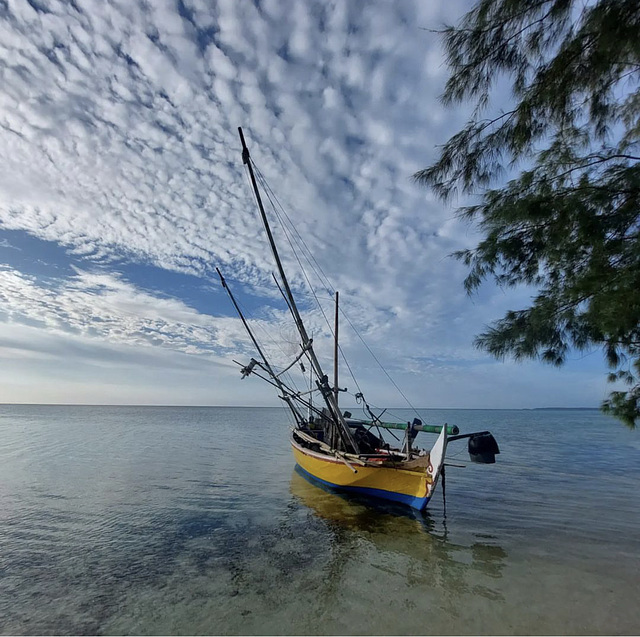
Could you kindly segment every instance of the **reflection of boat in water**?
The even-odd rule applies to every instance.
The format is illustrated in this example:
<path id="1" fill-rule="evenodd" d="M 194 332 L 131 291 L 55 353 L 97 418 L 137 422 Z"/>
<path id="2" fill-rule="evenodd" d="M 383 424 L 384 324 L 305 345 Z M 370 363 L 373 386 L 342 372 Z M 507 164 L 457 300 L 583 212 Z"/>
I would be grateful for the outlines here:
<path id="1" fill-rule="evenodd" d="M 321 518 L 340 528 L 367 529 L 371 524 L 384 534 L 386 526 L 391 526 L 397 531 L 403 527 L 413 533 L 417 531 L 436 532 L 436 525 L 427 511 L 419 511 L 385 499 L 372 499 L 355 492 L 347 492 L 322 483 L 296 465 L 291 477 L 290 490 L 296 499 L 312 510 Z M 446 525 L 441 532 L 446 534 Z"/>
<path id="2" fill-rule="evenodd" d="M 335 323 L 328 326 L 334 337 L 334 371 L 332 383 L 324 372 L 307 331 L 284 269 L 261 198 L 261 189 L 272 204 L 274 215 L 281 219 L 282 208 L 275 207 L 273 194 L 254 165 L 240 128 L 243 162 L 247 168 L 262 221 L 278 272 L 276 283 L 292 316 L 299 338 L 299 350 L 282 368 L 276 368 L 266 347 L 261 345 L 219 270 L 219 275 L 256 349 L 258 358 L 252 358 L 247 365 L 241 365 L 242 376 L 256 375 L 272 385 L 289 409 L 294 422 L 290 442 L 298 466 L 312 477 L 333 488 L 401 503 L 422 511 L 430 500 L 440 478 L 444 479 L 444 460 L 448 441 L 468 437 L 470 454 L 477 462 L 492 463 L 499 451 L 495 440 L 488 431 L 459 435 L 457 429 L 444 425 L 428 426 L 417 417 L 410 423 L 383 422 L 379 414 L 375 414 L 360 391 L 353 397 L 364 406 L 366 420 L 352 418 L 350 413 L 341 411 L 338 402 L 339 392 L 347 391 L 338 385 L 338 295 L 336 291 Z M 419 430 L 438 434 L 430 451 L 415 448 L 413 442 Z M 291 375 L 299 366 L 306 382 L 304 362 L 310 367 L 309 391 L 299 390 Z M 401 445 L 391 446 L 382 435 L 382 429 L 404 429 L 404 440 Z M 298 248 L 312 267 L 315 258 L 299 235 Z M 282 227 L 293 249 L 292 230 Z M 257 186 L 261 179 L 262 189 Z"/>
<path id="3" fill-rule="evenodd" d="M 395 559 L 410 560 L 402 563 L 411 567 L 411 575 L 418 583 L 423 580 L 441 588 L 459 593 L 470 590 L 486 598 L 496 599 L 497 594 L 487 586 L 480 587 L 475 583 L 481 575 L 499 579 L 507 556 L 506 552 L 489 538 L 475 539 L 468 545 L 451 541 L 446 525 L 430 516 L 428 512 L 419 512 L 382 501 L 374 502 L 351 494 L 343 494 L 322 485 L 296 467 L 292 473 L 290 491 L 295 499 L 327 524 L 334 537 L 334 551 L 330 566 L 331 572 L 343 572 L 348 563 L 358 562 L 363 553 L 369 553 L 367 546 L 372 544 L 376 555 L 396 555 Z M 423 572 L 415 571 L 417 565 Z"/>

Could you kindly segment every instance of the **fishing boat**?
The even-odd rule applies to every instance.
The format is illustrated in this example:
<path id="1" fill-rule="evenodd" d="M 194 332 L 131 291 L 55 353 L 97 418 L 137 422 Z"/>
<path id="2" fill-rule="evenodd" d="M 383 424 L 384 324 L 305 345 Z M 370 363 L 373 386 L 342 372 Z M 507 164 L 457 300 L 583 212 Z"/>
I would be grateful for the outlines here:
<path id="1" fill-rule="evenodd" d="M 221 271 L 217 269 L 221 282 L 241 320 L 258 355 L 245 364 L 239 363 L 242 378 L 257 376 L 274 387 L 292 416 L 291 445 L 296 463 L 308 477 L 330 488 L 400 503 L 421 511 L 425 509 L 439 481 L 445 482 L 445 455 L 449 442 L 467 437 L 471 460 L 483 463 L 493 463 L 499 448 L 489 431 L 461 434 L 456 426 L 423 424 L 418 416 L 411 422 L 384 422 L 381 417 L 385 412 L 375 413 L 360 390 L 353 398 L 363 407 L 364 419 L 353 418 L 351 412 L 340 410 L 339 393 L 347 390 L 339 388 L 339 343 L 338 339 L 339 294 L 335 291 L 335 318 L 333 326 L 334 359 L 332 383 L 322 367 L 304 323 L 276 245 L 256 175 L 261 181 L 263 191 L 267 186 L 252 159 L 241 128 L 239 130 L 243 163 L 247 171 L 259 213 L 276 267 L 275 282 L 289 310 L 299 338 L 299 349 L 285 365 L 276 367 L 248 321 Z M 298 368 L 305 374 L 305 362 L 309 368 L 309 385 L 302 390 L 289 380 L 291 371 Z M 420 431 L 434 433 L 437 437 L 429 451 L 415 446 L 415 438 Z M 391 445 L 382 434 L 386 431 L 404 431 L 403 439 L 394 436 L 399 444 Z M 268 200 L 274 207 L 272 191 L 267 189 Z"/>

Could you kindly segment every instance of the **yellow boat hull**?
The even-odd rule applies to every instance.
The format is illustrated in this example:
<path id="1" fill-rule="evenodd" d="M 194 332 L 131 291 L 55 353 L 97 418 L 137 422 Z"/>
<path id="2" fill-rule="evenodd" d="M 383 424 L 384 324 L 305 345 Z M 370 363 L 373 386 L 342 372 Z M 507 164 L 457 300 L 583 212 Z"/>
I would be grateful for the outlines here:
<path id="1" fill-rule="evenodd" d="M 362 466 L 350 463 L 351 467 L 339 459 L 308 450 L 292 440 L 291 443 L 295 459 L 299 467 L 312 478 L 329 487 L 355 493 L 399 502 L 420 510 L 425 508 L 432 494 L 436 484 L 440 467 L 435 470 L 432 466 L 412 470 L 385 466 Z"/>

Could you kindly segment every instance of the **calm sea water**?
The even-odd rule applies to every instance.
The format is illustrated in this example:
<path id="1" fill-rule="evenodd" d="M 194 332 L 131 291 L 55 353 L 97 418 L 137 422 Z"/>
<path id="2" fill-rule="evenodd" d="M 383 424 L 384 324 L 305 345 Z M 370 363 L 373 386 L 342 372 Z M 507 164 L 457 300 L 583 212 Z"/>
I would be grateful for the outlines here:
<path id="1" fill-rule="evenodd" d="M 563 634 L 640 634 L 638 591 L 640 557 L 640 435 L 594 411 L 422 411 L 425 422 L 458 424 L 463 432 L 491 429 L 503 450 L 496 465 L 469 464 L 465 442 L 451 443 L 447 457 L 466 468 L 448 468 L 445 512 L 440 487 L 424 516 L 337 496 L 310 483 L 296 472 L 288 443 L 288 419 L 282 409 L 20 406 L 0 406 L 0 632 L 4 634 Z M 434 437 L 420 433 L 417 444 L 429 448 Z"/>

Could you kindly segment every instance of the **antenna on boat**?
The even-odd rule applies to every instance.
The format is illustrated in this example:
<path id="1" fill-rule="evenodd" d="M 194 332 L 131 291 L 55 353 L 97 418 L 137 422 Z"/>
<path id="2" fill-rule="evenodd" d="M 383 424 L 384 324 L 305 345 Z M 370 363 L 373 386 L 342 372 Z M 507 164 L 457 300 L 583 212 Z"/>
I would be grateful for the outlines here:
<path id="1" fill-rule="evenodd" d="M 334 389 L 336 404 L 337 407 L 338 403 L 339 387 L 338 382 L 338 366 L 339 358 L 338 360 L 339 350 L 338 339 L 339 317 L 339 292 L 335 291 L 335 310 L 334 333 Z"/>
<path id="2" fill-rule="evenodd" d="M 239 134 L 242 146 L 242 156 L 243 162 L 247 167 L 259 211 L 276 264 L 284 290 L 284 294 L 289 306 L 302 341 L 303 348 L 307 353 L 312 368 L 317 377 L 317 384 L 326 403 L 333 420 L 346 446 L 350 446 L 357 453 L 359 449 L 358 445 L 345 420 L 339 409 L 337 399 L 337 380 L 335 389 L 329 388 L 328 377 L 324 374 L 313 348 L 312 343 L 307 333 L 288 282 L 273 236 L 265 211 L 253 168 L 250 153 L 245 141 L 242 128 L 238 127 Z"/>

